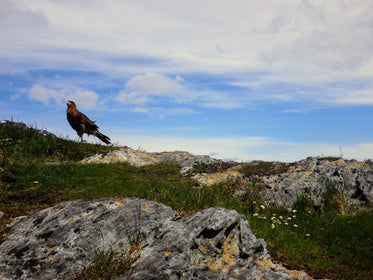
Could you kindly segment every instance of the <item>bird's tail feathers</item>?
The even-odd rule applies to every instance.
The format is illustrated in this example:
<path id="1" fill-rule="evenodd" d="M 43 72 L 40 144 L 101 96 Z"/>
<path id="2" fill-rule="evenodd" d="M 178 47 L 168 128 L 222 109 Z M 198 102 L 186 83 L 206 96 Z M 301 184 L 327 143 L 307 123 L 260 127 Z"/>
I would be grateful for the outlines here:
<path id="1" fill-rule="evenodd" d="M 102 141 L 107 144 L 111 144 L 110 139 L 109 137 L 103 134 L 98 131 L 96 131 L 95 130 L 94 135 L 97 137 Z"/>

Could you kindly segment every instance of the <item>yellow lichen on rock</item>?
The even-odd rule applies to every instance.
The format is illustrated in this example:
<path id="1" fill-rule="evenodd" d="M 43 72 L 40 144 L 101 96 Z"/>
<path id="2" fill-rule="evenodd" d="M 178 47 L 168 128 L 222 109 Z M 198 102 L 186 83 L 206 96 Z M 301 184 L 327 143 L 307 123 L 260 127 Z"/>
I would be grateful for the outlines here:
<path id="1" fill-rule="evenodd" d="M 207 260 L 200 262 L 202 267 L 207 267 L 215 272 L 224 272 L 237 263 L 239 259 L 239 249 L 237 244 L 232 240 L 231 233 L 226 239 L 223 246 L 223 250 L 217 255 L 213 257 L 210 255 Z M 208 244 L 199 246 L 199 250 L 203 257 L 208 254 L 209 248 Z M 192 263 L 196 263 L 197 259 L 195 255 L 191 260 Z"/>
<path id="2" fill-rule="evenodd" d="M 304 172 L 301 178 L 301 179 L 305 179 L 307 177 L 311 174 L 312 170 L 307 170 L 309 171 Z"/>
<path id="3" fill-rule="evenodd" d="M 299 166 L 294 170 L 297 172 L 301 171 L 303 167 L 301 164 L 300 166 Z"/>
<path id="4" fill-rule="evenodd" d="M 231 179 L 238 179 L 242 177 L 241 173 L 237 171 L 228 171 L 224 172 L 220 172 L 204 175 L 200 175 L 194 178 L 202 185 L 209 186 L 215 185 L 213 184 L 218 184 Z"/>
<path id="5" fill-rule="evenodd" d="M 337 161 L 333 161 L 332 164 L 335 166 L 342 164 L 345 162 L 342 158 L 338 159 Z"/>
<path id="6" fill-rule="evenodd" d="M 312 280 L 314 279 L 304 272 L 303 271 L 289 270 L 282 266 L 283 265 L 273 263 L 271 259 L 268 259 L 264 260 L 259 260 L 258 263 L 264 270 L 269 271 L 274 271 L 283 273 L 292 278 L 302 280 Z"/>

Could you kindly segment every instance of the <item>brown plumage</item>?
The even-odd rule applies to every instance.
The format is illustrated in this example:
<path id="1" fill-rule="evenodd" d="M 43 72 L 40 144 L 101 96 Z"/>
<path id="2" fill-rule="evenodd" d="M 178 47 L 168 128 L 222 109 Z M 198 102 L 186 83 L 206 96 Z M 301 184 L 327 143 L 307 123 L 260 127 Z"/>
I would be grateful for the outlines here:
<path id="1" fill-rule="evenodd" d="M 81 139 L 82 142 L 83 140 L 83 133 L 85 133 L 89 135 L 94 135 L 100 139 L 102 141 L 107 144 L 110 144 L 110 138 L 105 135 L 104 135 L 98 131 L 98 126 L 94 123 L 97 121 L 92 121 L 85 115 L 79 111 L 78 110 L 75 103 L 73 101 L 69 101 L 65 104 L 67 104 L 67 119 L 71 126 L 77 133 L 78 135 Z"/>

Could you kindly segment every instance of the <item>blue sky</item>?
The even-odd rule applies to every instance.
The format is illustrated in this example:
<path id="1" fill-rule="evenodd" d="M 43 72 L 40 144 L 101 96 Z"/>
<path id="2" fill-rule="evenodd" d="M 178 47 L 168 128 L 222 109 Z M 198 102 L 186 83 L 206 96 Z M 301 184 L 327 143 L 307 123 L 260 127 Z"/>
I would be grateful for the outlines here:
<path id="1" fill-rule="evenodd" d="M 125 0 L 73 0 L 0 0 L 0 119 L 12 119 L 47 129 L 59 135 L 78 140 L 77 136 L 66 121 L 66 100 L 74 100 L 81 111 L 97 122 L 102 132 L 110 137 L 114 143 L 153 152 L 183 150 L 198 154 L 207 154 L 218 158 L 242 161 L 261 160 L 295 161 L 311 156 L 339 156 L 341 152 L 345 158 L 362 160 L 373 158 L 373 2 L 369 0 L 329 0 L 253 1 L 239 0 L 229 1 L 161 0 L 153 1 Z M 96 143 L 94 137 L 84 138 Z"/>

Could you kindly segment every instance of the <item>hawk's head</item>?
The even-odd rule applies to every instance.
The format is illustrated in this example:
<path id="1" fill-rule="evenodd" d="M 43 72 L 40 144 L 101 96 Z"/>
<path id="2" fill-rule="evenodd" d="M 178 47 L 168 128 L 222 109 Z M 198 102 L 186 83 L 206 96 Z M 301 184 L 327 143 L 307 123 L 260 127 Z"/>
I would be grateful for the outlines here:
<path id="1" fill-rule="evenodd" d="M 68 108 L 72 107 L 76 107 L 76 104 L 72 101 L 67 101 L 66 103 Z"/>

